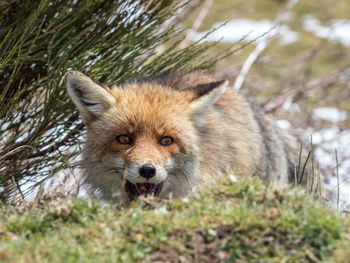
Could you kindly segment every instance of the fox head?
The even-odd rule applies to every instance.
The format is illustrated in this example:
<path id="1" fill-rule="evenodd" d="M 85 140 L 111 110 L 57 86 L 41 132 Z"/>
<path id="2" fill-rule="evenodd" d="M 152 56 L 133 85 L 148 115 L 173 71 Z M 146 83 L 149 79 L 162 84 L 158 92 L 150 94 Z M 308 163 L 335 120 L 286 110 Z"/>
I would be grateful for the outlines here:
<path id="1" fill-rule="evenodd" d="M 102 194 L 102 198 L 116 200 L 124 199 L 132 200 L 141 195 L 153 195 L 167 198 L 184 196 L 191 190 L 198 178 L 197 158 L 200 153 L 201 129 L 205 126 L 208 113 L 211 107 L 225 90 L 227 86 L 227 81 L 219 81 L 183 89 L 160 84 L 156 82 L 136 82 L 109 88 L 99 85 L 86 76 L 76 71 L 69 71 L 65 77 L 69 95 L 77 107 L 84 122 L 87 127 L 87 140 L 84 155 L 84 164 L 85 182 L 89 184 L 93 190 Z"/>

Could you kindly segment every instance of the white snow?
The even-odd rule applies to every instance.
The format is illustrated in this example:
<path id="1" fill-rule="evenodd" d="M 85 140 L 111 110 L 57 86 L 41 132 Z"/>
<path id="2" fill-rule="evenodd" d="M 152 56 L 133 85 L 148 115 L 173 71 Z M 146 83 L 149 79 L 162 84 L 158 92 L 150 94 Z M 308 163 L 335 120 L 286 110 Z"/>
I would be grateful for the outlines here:
<path id="1" fill-rule="evenodd" d="M 279 43 L 282 45 L 287 45 L 294 42 L 298 41 L 299 39 L 298 33 L 290 30 L 288 26 L 284 25 L 278 28 L 275 27 L 272 21 L 265 19 L 258 21 L 242 18 L 240 19 L 235 19 L 230 21 L 225 24 L 225 22 L 221 22 L 214 24 L 210 30 L 198 33 L 195 35 L 194 40 L 197 41 L 204 37 L 208 33 L 215 28 L 219 28 L 209 35 L 204 41 L 217 41 L 221 40 L 222 42 L 231 43 L 235 43 L 241 40 L 247 42 L 255 40 L 255 44 L 263 40 L 267 37 L 273 36 L 279 33 Z"/>
<path id="2" fill-rule="evenodd" d="M 288 98 L 284 103 L 282 106 L 282 108 L 286 111 L 291 113 L 295 113 L 300 112 L 300 108 L 298 104 L 294 103 L 292 99 L 290 98 Z"/>
<path id="3" fill-rule="evenodd" d="M 350 203 L 350 130 L 341 131 L 337 125 L 312 133 L 312 142 L 316 147 L 315 152 L 315 156 L 319 163 L 321 169 L 328 172 L 326 175 L 328 180 L 326 187 L 332 194 L 331 199 L 331 203 L 335 208 L 337 201 L 336 199 L 337 195 L 337 182 L 336 171 L 337 165 L 335 151 L 337 149 L 338 161 L 339 180 L 340 192 L 340 209 L 349 209 Z"/>
<path id="4" fill-rule="evenodd" d="M 346 46 L 350 46 L 350 20 L 332 20 L 329 26 L 322 25 L 320 21 L 312 15 L 308 14 L 303 17 L 303 28 L 307 31 L 311 32 L 316 36 L 320 38 L 327 39 L 338 42 Z"/>
<path id="5" fill-rule="evenodd" d="M 313 109 L 312 113 L 313 115 L 313 117 L 317 118 L 331 122 L 335 123 L 341 121 L 345 120 L 349 117 L 348 116 L 347 112 L 340 110 L 336 108 L 328 107 L 320 107 Z"/>
<path id="6" fill-rule="evenodd" d="M 238 182 L 238 180 L 236 176 L 232 173 L 228 175 L 230 176 L 228 177 L 230 181 L 230 182 L 234 183 Z"/>
<path id="7" fill-rule="evenodd" d="M 270 37 L 278 34 L 279 38 L 279 45 L 287 45 L 299 41 L 299 36 L 298 32 L 292 31 L 287 25 L 283 25 L 277 28 L 275 26 L 271 20 L 265 19 L 257 21 L 244 18 L 236 19 L 226 22 L 221 22 L 214 24 L 212 28 L 206 31 L 197 33 L 194 38 L 195 42 L 199 40 L 215 28 L 219 28 L 212 33 L 203 41 L 220 41 L 228 43 L 235 43 L 241 40 L 247 42 L 255 40 L 255 44 L 263 40 L 267 37 Z M 350 46 L 350 20 L 331 20 L 330 25 L 324 25 L 316 18 L 312 14 L 303 15 L 302 22 L 304 30 L 312 33 L 316 36 L 323 39 L 327 39 L 338 42 L 346 46 Z"/>
<path id="8" fill-rule="evenodd" d="M 339 185 L 339 194 L 340 198 L 339 199 L 339 209 L 342 210 L 347 210 L 347 212 L 350 208 L 350 183 L 349 183 L 342 178 L 340 176 Z M 335 177 L 330 178 L 330 182 L 329 182 L 326 187 L 335 194 L 332 196 L 331 203 L 332 207 L 337 207 L 337 198 L 338 184 L 337 177 L 333 176 Z"/>
<path id="9" fill-rule="evenodd" d="M 284 130 L 288 130 L 292 127 L 291 123 L 288 120 L 282 119 L 278 120 L 276 120 L 276 123 L 279 128 Z"/>

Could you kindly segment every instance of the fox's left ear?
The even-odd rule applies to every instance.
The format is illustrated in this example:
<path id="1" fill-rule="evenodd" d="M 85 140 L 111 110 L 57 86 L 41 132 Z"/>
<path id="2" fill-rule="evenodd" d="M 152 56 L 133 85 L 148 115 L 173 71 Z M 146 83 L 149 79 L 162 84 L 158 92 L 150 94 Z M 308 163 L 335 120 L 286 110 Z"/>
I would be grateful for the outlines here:
<path id="1" fill-rule="evenodd" d="M 220 81 L 214 82 L 200 85 L 194 88 L 190 89 L 195 92 L 196 95 L 194 100 L 190 103 L 189 110 L 190 115 L 192 120 L 199 126 L 204 125 L 207 113 L 210 108 L 225 91 L 228 85 L 228 80 L 224 80 Z"/>
<path id="2" fill-rule="evenodd" d="M 73 101 L 77 107 L 80 113 L 85 124 L 88 124 L 90 121 L 99 117 L 115 103 L 115 98 L 110 94 L 108 90 L 99 85 L 83 74 L 77 71 L 70 71 L 65 74 L 65 79 L 68 93 Z"/>

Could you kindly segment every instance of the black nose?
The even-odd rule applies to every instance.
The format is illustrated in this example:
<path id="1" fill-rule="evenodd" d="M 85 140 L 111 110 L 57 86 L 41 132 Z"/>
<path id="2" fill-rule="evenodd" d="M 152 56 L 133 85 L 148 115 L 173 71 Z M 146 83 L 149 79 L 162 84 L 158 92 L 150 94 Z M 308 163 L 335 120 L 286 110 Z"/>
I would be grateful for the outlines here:
<path id="1" fill-rule="evenodd" d="M 147 179 L 154 177 L 156 174 L 156 168 L 151 164 L 146 164 L 142 165 L 139 169 L 139 172 L 140 176 L 145 177 Z"/>

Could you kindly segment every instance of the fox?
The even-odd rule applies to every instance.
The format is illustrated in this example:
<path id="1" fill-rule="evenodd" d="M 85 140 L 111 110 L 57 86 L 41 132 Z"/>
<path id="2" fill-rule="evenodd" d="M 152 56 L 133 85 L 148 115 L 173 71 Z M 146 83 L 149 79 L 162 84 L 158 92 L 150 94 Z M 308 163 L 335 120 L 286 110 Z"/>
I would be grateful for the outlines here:
<path id="1" fill-rule="evenodd" d="M 279 129 L 272 118 L 262 112 L 257 104 L 242 93 L 233 89 L 226 80 L 218 79 L 207 74 L 198 72 L 182 74 L 177 72 L 157 77 L 132 80 L 120 85 L 107 86 L 99 84 L 78 71 L 67 71 L 65 78 L 68 94 L 76 106 L 87 129 L 86 142 L 84 147 L 81 167 L 83 172 L 82 180 L 88 187 L 93 195 L 104 200 L 127 205 L 141 196 L 154 196 L 162 199 L 181 198 L 215 184 L 219 176 L 227 176 L 231 173 L 247 176 L 257 176 L 268 182 L 286 186 L 294 180 L 296 166 L 298 159 L 298 140 L 286 131 Z"/>

